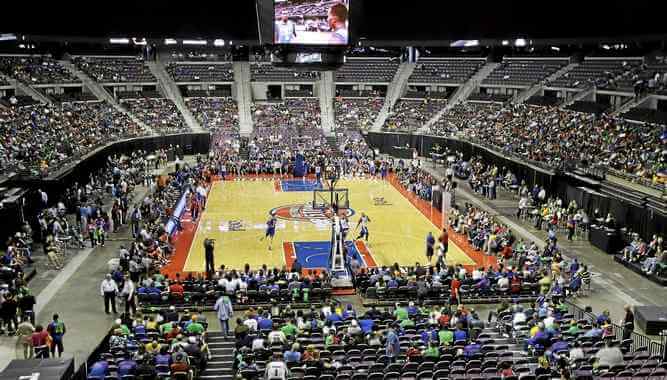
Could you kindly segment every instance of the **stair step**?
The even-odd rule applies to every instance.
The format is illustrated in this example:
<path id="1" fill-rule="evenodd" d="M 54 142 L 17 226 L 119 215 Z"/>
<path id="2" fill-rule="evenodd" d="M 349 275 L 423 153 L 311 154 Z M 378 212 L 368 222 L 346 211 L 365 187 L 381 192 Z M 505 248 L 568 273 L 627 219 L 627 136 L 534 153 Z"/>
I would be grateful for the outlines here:
<path id="1" fill-rule="evenodd" d="M 228 369 L 232 368 L 232 363 L 234 363 L 230 360 L 231 361 L 222 361 L 210 362 L 206 363 L 206 370 L 214 370 L 218 371 L 222 369 Z"/>
<path id="2" fill-rule="evenodd" d="M 211 368 L 207 367 L 202 373 L 203 375 L 224 374 L 232 373 L 233 372 L 231 362 L 228 367 L 224 368 Z"/>
<path id="3" fill-rule="evenodd" d="M 221 379 L 219 380 L 233 379 L 233 376 L 231 375 L 201 375 L 200 374 L 199 379 Z"/>
<path id="4" fill-rule="evenodd" d="M 225 347 L 233 347 L 235 346 L 235 342 L 233 341 L 213 341 L 209 340 L 208 343 L 209 347 L 216 347 L 220 348 Z"/>

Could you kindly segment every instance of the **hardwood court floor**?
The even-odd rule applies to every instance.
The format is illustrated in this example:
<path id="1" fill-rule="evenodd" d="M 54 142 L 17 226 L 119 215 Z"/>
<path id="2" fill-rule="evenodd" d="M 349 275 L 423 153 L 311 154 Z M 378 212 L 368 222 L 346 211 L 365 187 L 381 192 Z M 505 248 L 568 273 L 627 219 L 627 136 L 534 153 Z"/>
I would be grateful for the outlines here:
<path id="1" fill-rule="evenodd" d="M 312 202 L 313 191 L 281 191 L 281 183 L 268 179 L 248 179 L 238 181 L 218 181 L 213 184 L 208 197 L 206 209 L 200 217 L 195 236 L 182 270 L 186 272 L 203 272 L 205 268 L 203 242 L 205 238 L 216 238 L 215 265 L 241 269 L 247 263 L 253 268 L 263 265 L 281 267 L 286 265 L 283 242 L 311 242 L 328 241 L 330 237 L 330 223 L 316 211 L 304 206 Z M 350 207 L 354 213 L 350 218 L 351 229 L 349 238 L 354 238 L 358 234 L 354 229 L 362 211 L 372 219 L 369 224 L 370 238 L 367 247 L 378 266 L 391 265 L 396 262 L 402 265 L 414 265 L 416 261 L 425 264 L 425 237 L 430 230 L 436 237 L 440 234 L 438 227 L 389 183 L 377 180 L 356 179 L 339 181 L 337 188 L 349 188 Z M 273 249 L 269 251 L 267 241 L 259 241 L 264 235 L 266 222 L 270 211 L 281 208 L 280 215 L 292 215 L 286 219 L 279 218 Z M 447 262 L 453 264 L 475 265 L 474 261 L 450 240 Z M 374 198 L 383 198 L 389 205 L 376 205 Z"/>

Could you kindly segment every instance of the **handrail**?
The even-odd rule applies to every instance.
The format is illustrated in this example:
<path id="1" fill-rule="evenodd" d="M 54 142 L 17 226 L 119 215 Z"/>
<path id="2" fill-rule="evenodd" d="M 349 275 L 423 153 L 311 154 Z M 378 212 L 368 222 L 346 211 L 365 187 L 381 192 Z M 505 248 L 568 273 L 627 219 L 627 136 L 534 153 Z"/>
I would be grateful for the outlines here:
<path id="1" fill-rule="evenodd" d="M 665 356 L 665 345 L 663 342 L 659 342 L 646 335 L 632 331 L 630 334 L 628 339 L 632 340 L 630 347 L 631 350 L 634 351 L 641 347 L 646 347 L 647 352 L 651 355 L 658 355 Z M 576 320 L 585 319 L 591 321 L 598 319 L 592 312 L 588 311 L 573 303 L 569 300 L 564 301 L 568 308 L 568 312 L 572 314 Z M 613 333 L 613 336 L 619 339 L 623 337 L 625 328 L 612 322 L 611 324 Z"/>

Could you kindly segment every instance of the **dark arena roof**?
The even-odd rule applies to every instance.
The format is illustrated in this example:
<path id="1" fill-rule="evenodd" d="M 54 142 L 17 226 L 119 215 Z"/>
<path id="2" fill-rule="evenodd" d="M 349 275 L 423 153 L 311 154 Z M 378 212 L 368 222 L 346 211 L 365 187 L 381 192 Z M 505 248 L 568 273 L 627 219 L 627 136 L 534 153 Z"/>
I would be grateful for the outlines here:
<path id="1" fill-rule="evenodd" d="M 667 243 L 667 24 L 659 1 L 531 1 L 243 0 L 175 2 L 170 1 L 92 1 L 2 2 L 0 10 L 0 230 L 0 380 L 39 376 L 41 380 L 246 380 L 635 379 L 667 380 Z"/>

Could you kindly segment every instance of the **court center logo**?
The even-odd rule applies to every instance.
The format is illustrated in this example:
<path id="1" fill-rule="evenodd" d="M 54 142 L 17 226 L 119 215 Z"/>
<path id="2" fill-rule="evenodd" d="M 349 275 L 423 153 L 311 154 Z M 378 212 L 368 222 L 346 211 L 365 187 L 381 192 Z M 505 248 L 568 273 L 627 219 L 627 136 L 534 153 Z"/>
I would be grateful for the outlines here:
<path id="1" fill-rule="evenodd" d="M 270 210 L 270 214 L 274 215 L 279 219 L 291 221 L 307 221 L 315 223 L 325 220 L 329 220 L 333 214 L 332 209 L 328 208 L 324 209 L 314 208 L 309 204 L 297 204 L 293 205 L 289 205 L 277 207 Z M 353 216 L 356 212 L 350 208 L 345 210 L 347 218 Z"/>

